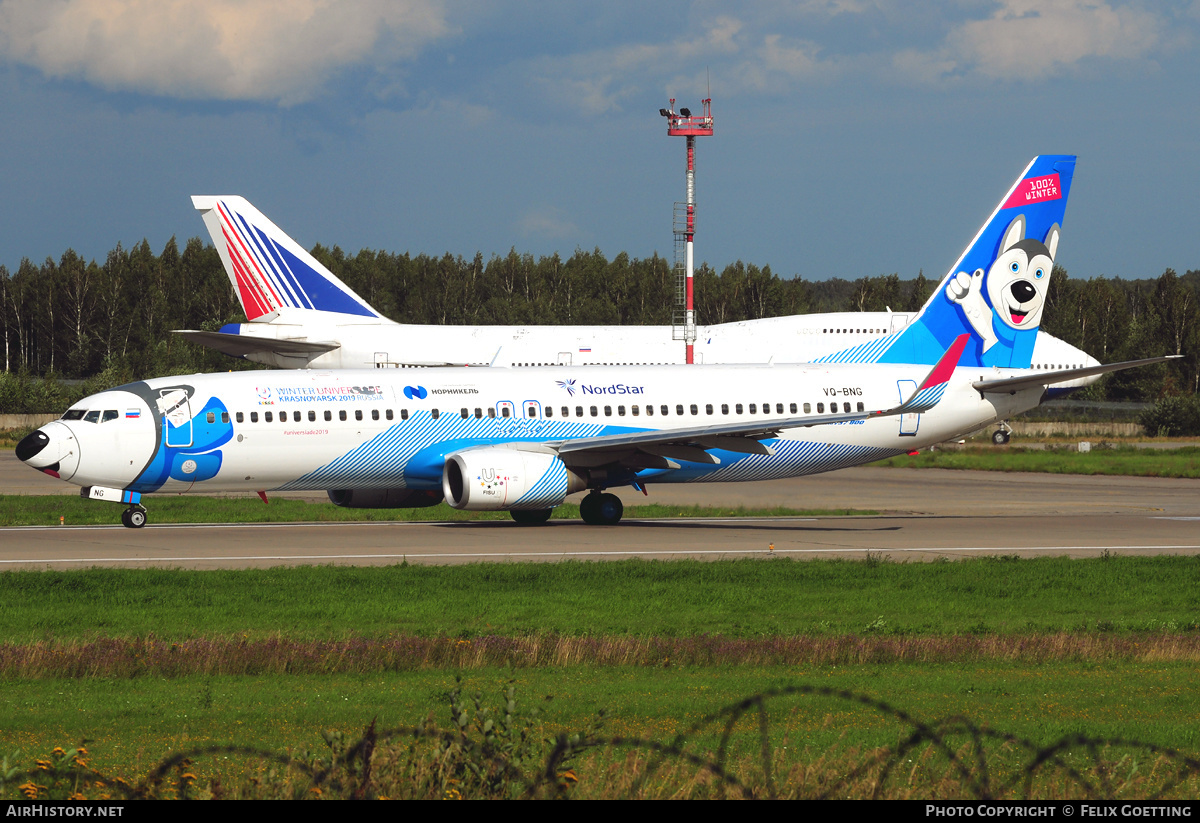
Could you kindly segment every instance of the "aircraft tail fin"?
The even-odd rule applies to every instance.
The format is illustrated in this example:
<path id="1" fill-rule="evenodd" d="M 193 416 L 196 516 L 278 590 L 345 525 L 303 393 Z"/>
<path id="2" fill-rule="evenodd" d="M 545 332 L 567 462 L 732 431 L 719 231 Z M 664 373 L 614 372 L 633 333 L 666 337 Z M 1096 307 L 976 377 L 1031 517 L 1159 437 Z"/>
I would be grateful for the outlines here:
<path id="1" fill-rule="evenodd" d="M 934 364 L 953 341 L 964 333 L 970 337 L 960 365 L 1029 368 L 1053 267 L 1076 160 L 1072 155 L 1044 155 L 1034 158 L 1004 196 L 914 320 L 900 332 L 824 357 L 818 362 Z"/>
<path id="2" fill-rule="evenodd" d="M 380 314 L 247 201 L 240 196 L 192 196 L 193 205 L 200 212 L 249 321 L 267 322 L 282 309 L 312 310 L 380 319 Z"/>

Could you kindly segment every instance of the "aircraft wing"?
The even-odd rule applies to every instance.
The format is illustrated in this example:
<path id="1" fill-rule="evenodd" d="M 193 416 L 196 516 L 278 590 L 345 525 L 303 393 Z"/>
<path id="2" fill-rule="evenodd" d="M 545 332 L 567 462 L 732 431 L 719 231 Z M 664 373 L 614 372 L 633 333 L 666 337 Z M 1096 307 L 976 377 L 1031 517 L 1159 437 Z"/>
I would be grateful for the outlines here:
<path id="1" fill-rule="evenodd" d="M 614 457 L 635 451 L 640 451 L 659 458 L 674 458 L 713 464 L 720 460 L 706 452 L 711 448 L 749 454 L 772 454 L 771 449 L 758 441 L 776 436 L 784 429 L 815 426 L 928 411 L 938 403 L 970 337 L 965 334 L 958 337 L 922 382 L 914 394 L 903 403 L 890 409 L 838 414 L 825 414 L 749 421 L 663 430 L 656 430 L 574 439 L 543 444 L 565 457 L 569 455 L 592 462 L 608 453 Z M 662 466 L 677 468 L 677 464 Z"/>
<path id="2" fill-rule="evenodd" d="M 303 355 L 320 354 L 339 348 L 339 342 L 311 342 L 303 340 L 293 340 L 194 330 L 176 330 L 172 333 L 177 334 L 194 343 L 218 350 L 225 354 L 237 357 L 259 352 Z"/>
<path id="3" fill-rule="evenodd" d="M 1053 384 L 1081 378 L 1179 359 L 1183 355 L 1171 355 L 1102 365 L 1084 368 L 1052 371 L 1026 376 L 976 381 L 972 384 L 975 389 L 983 393 L 1002 392 L 1013 392 L 1029 388 L 1046 387 Z"/>

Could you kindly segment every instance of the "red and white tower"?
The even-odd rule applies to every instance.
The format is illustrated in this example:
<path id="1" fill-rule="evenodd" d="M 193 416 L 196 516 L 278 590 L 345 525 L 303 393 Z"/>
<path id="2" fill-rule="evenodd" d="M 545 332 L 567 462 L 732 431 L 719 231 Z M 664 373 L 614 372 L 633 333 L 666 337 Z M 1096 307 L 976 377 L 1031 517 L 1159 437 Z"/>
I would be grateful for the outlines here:
<path id="1" fill-rule="evenodd" d="M 674 203 L 673 226 L 675 245 L 674 269 L 676 284 L 676 294 L 673 313 L 673 339 L 686 341 L 686 363 L 694 364 L 694 342 L 696 338 L 696 323 L 693 298 L 695 211 L 695 137 L 713 135 L 713 119 L 711 113 L 711 98 L 702 99 L 703 113 L 695 117 L 686 106 L 675 111 L 675 99 L 671 98 L 668 109 L 660 109 L 660 115 L 667 118 L 668 136 L 684 136 L 686 140 L 687 163 L 686 170 L 686 201 Z"/>

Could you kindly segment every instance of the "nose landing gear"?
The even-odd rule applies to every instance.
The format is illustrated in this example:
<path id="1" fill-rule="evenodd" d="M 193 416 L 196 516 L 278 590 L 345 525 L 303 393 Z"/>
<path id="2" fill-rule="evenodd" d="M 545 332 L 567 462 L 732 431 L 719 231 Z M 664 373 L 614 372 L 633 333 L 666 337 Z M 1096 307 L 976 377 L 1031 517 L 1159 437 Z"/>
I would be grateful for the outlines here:
<path id="1" fill-rule="evenodd" d="M 141 528 L 145 525 L 147 518 L 146 509 L 140 504 L 141 494 L 134 491 L 98 486 L 83 486 L 80 490 L 80 496 L 84 499 L 97 500 L 125 504 L 129 507 L 122 512 L 121 519 L 123 525 L 128 528 Z"/>
<path id="2" fill-rule="evenodd" d="M 147 512 L 145 508 L 139 505 L 135 505 L 128 508 L 123 511 L 121 517 L 122 524 L 128 528 L 141 528 L 145 525 L 147 518 Z"/>

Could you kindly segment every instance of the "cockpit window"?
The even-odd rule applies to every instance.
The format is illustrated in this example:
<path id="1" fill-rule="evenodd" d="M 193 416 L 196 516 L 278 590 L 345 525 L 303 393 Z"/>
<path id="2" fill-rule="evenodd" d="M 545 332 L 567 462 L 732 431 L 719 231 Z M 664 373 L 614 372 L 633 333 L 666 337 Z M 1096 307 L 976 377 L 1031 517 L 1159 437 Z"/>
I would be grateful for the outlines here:
<path id="1" fill-rule="evenodd" d="M 84 416 L 86 410 L 78 409 L 73 409 L 67 411 L 62 418 L 64 420 L 81 420 Z"/>
<path id="2" fill-rule="evenodd" d="M 87 412 L 84 416 L 83 420 L 86 422 L 98 423 L 101 412 L 98 410 L 93 410 Z"/>
<path id="3" fill-rule="evenodd" d="M 117 410 L 105 410 L 102 417 L 101 422 L 106 422 L 118 419 L 119 415 Z"/>

